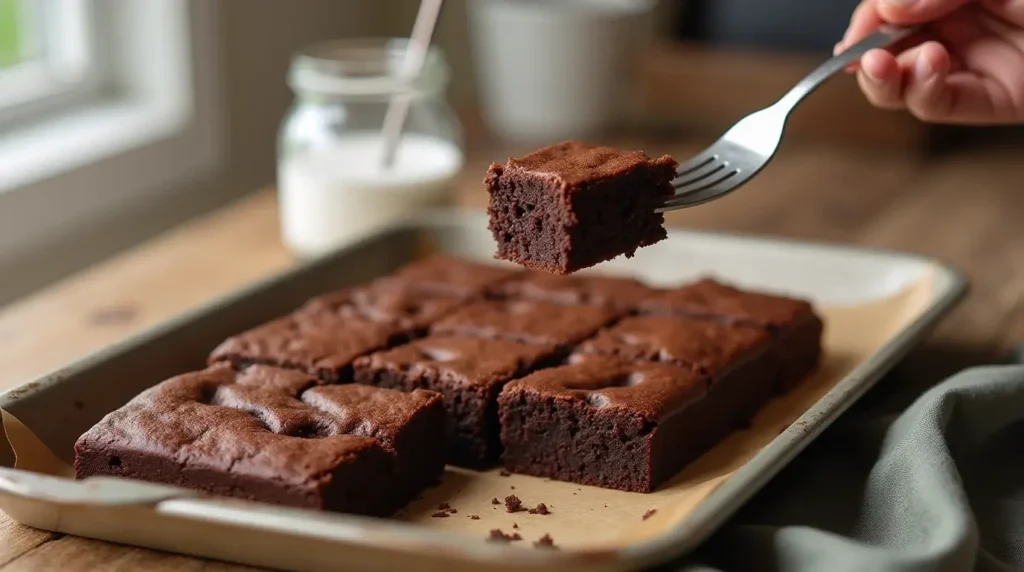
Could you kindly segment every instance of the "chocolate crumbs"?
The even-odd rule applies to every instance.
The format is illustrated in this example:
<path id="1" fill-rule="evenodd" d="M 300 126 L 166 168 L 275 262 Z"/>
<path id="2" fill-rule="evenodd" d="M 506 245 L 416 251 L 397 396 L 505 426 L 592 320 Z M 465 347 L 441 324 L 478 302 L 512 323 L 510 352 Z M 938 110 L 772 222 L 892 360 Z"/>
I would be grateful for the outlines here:
<path id="1" fill-rule="evenodd" d="M 513 524 L 513 528 L 516 529 L 518 529 L 519 528 L 517 523 L 514 522 Z"/>
<path id="2" fill-rule="evenodd" d="M 507 470 L 503 469 L 498 473 L 503 477 L 509 477 L 511 474 L 512 473 Z"/>
<path id="3" fill-rule="evenodd" d="M 646 511 L 642 518 L 643 520 L 647 520 L 648 519 L 655 514 L 656 514 L 657 510 L 655 509 L 651 509 L 647 511 Z"/>
<path id="4" fill-rule="evenodd" d="M 549 534 L 545 534 L 544 536 L 537 540 L 534 544 L 535 547 L 552 548 L 557 549 L 552 538 Z"/>
<path id="5" fill-rule="evenodd" d="M 523 539 L 519 533 L 506 534 L 500 529 L 492 529 L 487 540 L 491 542 L 504 542 L 519 541 Z"/>
<path id="6" fill-rule="evenodd" d="M 491 503 L 493 505 L 497 505 L 501 504 L 500 501 L 496 498 L 492 498 Z"/>
<path id="7" fill-rule="evenodd" d="M 448 503 L 444 502 L 438 506 L 438 512 L 432 514 L 432 517 L 439 518 L 444 518 L 457 513 L 458 511 Z"/>
<path id="8" fill-rule="evenodd" d="M 532 514 L 546 515 L 551 514 L 547 506 L 543 503 L 539 503 L 536 507 L 528 510 L 529 513 Z"/>
<path id="9" fill-rule="evenodd" d="M 505 507 L 507 512 L 512 513 L 517 512 L 523 510 L 522 506 L 522 502 L 517 496 L 513 495 L 508 495 L 504 500 Z"/>
<path id="10" fill-rule="evenodd" d="M 473 514 L 475 515 L 470 515 L 467 517 L 473 520 L 479 520 L 481 516 Z"/>

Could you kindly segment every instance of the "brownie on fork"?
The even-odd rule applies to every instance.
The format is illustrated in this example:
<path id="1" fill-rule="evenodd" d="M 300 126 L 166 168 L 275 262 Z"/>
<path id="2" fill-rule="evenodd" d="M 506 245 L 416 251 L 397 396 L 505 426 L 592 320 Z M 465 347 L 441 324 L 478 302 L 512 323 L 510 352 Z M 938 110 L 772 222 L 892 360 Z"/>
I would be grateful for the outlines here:
<path id="1" fill-rule="evenodd" d="M 654 244 L 666 238 L 663 215 L 655 210 L 673 191 L 671 184 L 677 164 L 669 155 L 654 160 L 642 152 L 590 145 L 579 141 L 568 141 L 541 149 L 522 157 L 510 159 L 505 165 L 492 164 L 485 179 L 489 197 L 489 227 L 497 243 L 497 257 L 531 268 L 558 274 L 568 274 L 623 255 L 632 256 L 638 248 Z"/>

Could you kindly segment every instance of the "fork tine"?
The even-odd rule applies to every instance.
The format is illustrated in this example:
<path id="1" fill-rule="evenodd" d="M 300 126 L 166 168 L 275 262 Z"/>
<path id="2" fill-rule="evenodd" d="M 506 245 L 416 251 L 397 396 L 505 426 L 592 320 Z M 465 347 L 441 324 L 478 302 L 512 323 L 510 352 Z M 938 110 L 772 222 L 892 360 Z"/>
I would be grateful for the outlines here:
<path id="1" fill-rule="evenodd" d="M 712 178 L 716 178 L 720 173 L 728 168 L 729 164 L 716 155 L 713 158 L 696 167 L 689 170 L 683 174 L 676 177 L 673 181 L 673 187 L 677 189 L 688 187 L 701 182 L 705 182 Z"/>
<path id="2" fill-rule="evenodd" d="M 728 194 L 743 183 L 744 179 L 734 172 L 731 176 L 719 178 L 715 182 L 691 189 L 685 193 L 676 195 L 667 199 L 661 208 L 656 209 L 656 212 L 662 212 L 690 207 L 714 200 Z"/>
<path id="3" fill-rule="evenodd" d="M 676 168 L 676 179 L 683 177 L 716 161 L 718 157 L 708 148 Z"/>
<path id="4" fill-rule="evenodd" d="M 692 207 L 715 200 L 732 191 L 736 187 L 725 185 L 720 185 L 708 188 L 666 201 L 662 207 L 656 209 L 656 212 L 664 212 Z"/>
<path id="5" fill-rule="evenodd" d="M 716 187 L 739 175 L 739 170 L 724 165 L 720 168 L 702 178 L 688 182 L 684 185 L 680 185 L 676 187 L 675 198 L 684 198 L 692 194 Z"/>

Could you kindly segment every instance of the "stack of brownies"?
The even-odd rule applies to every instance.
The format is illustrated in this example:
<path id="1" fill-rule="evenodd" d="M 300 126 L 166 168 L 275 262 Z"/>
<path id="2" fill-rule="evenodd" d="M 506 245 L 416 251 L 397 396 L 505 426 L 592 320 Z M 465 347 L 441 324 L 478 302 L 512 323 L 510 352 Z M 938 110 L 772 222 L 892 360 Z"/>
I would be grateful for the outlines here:
<path id="1" fill-rule="evenodd" d="M 502 461 L 510 471 L 624 490 L 649 492 L 744 423 L 773 395 L 787 390 L 816 367 L 821 349 L 822 322 L 806 301 L 747 292 L 708 279 L 673 289 L 654 289 L 627 278 L 560 276 L 436 257 L 411 264 L 371 284 L 315 297 L 293 313 L 226 340 L 211 353 L 208 369 L 175 377 L 149 389 L 93 426 L 75 445 L 77 476 L 110 475 L 141 479 L 278 504 L 372 515 L 389 515 L 439 479 L 445 463 L 480 469 Z"/>

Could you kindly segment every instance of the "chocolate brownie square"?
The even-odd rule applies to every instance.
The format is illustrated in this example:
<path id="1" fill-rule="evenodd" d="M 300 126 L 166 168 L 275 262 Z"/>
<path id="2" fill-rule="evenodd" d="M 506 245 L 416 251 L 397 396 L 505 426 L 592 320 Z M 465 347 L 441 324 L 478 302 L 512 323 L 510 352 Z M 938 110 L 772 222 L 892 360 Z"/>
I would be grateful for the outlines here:
<path id="1" fill-rule="evenodd" d="M 449 313 L 464 302 L 461 298 L 448 295 L 415 283 L 387 277 L 375 281 L 364 287 L 341 290 L 316 297 L 307 302 L 300 311 L 307 312 L 329 312 L 344 318 L 354 317 L 393 326 L 409 336 L 422 335 L 430 324 Z"/>
<path id="2" fill-rule="evenodd" d="M 481 294 L 489 287 L 518 273 L 518 269 L 502 267 L 492 264 L 480 264 L 450 256 L 436 255 L 403 266 L 392 275 L 394 279 L 414 284 L 424 290 L 455 297 L 469 297 Z"/>
<path id="3" fill-rule="evenodd" d="M 815 369 L 820 359 L 824 324 L 808 301 L 788 297 L 747 291 L 710 279 L 704 279 L 699 282 L 676 289 L 666 290 L 642 303 L 639 308 L 643 313 L 711 318 L 733 323 L 754 325 L 772 334 L 781 363 L 778 387 L 780 391 L 787 391 Z"/>
<path id="4" fill-rule="evenodd" d="M 772 350 L 772 338 L 760 328 L 742 324 L 729 324 L 714 320 L 669 316 L 640 316 L 626 318 L 581 344 L 575 351 L 579 354 L 605 355 L 629 361 L 653 361 L 667 363 L 689 369 L 709 380 L 711 392 L 728 393 L 737 402 L 730 409 L 735 411 L 737 425 L 746 423 L 761 406 L 771 398 L 779 372 L 778 358 Z"/>
<path id="5" fill-rule="evenodd" d="M 240 369 L 252 364 L 263 364 L 299 370 L 329 383 L 351 382 L 351 364 L 357 357 L 389 346 L 394 339 L 403 337 L 403 330 L 393 324 L 376 322 L 361 316 L 340 314 L 324 310 L 316 311 L 301 310 L 225 340 L 210 354 L 209 363 L 227 362 Z"/>
<path id="6" fill-rule="evenodd" d="M 490 296 L 502 299 L 522 299 L 535 300 L 567 305 L 590 305 L 605 306 L 630 310 L 634 308 L 643 301 L 657 294 L 657 291 L 634 279 L 605 276 L 586 275 L 582 276 L 577 275 L 569 276 L 530 271 L 500 283 L 491 289 Z"/>
<path id="7" fill-rule="evenodd" d="M 315 378 L 296 371 L 256 365 L 240 372 L 222 364 L 197 372 L 180 375 L 149 389 L 106 417 L 79 438 L 75 446 L 76 477 L 118 476 L 189 488 L 209 493 L 289 506 L 386 516 L 410 501 L 424 487 L 437 479 L 443 470 L 444 412 L 440 396 L 427 390 L 408 393 L 362 386 L 322 386 Z"/>
<path id="8" fill-rule="evenodd" d="M 449 334 L 481 338 L 498 339 L 534 344 L 550 345 L 565 348 L 584 339 L 621 316 L 623 312 L 610 307 L 592 306 L 570 306 L 532 300 L 484 300 L 470 303 L 434 324 L 431 329 L 432 334 Z"/>
<path id="9" fill-rule="evenodd" d="M 530 345 L 507 341 L 453 336 L 432 336 L 386 351 L 359 358 L 355 364 L 355 378 L 357 383 L 410 391 L 421 387 L 443 394 L 447 412 L 448 461 L 454 464 L 474 468 L 484 466 L 494 461 L 500 452 L 499 430 L 497 420 L 497 395 L 506 382 L 527 373 L 552 356 L 555 350 L 549 346 Z"/>
<path id="10" fill-rule="evenodd" d="M 655 211 L 674 191 L 671 184 L 677 164 L 669 155 L 654 160 L 642 152 L 590 145 L 579 141 L 566 141 L 508 161 L 505 165 L 491 164 L 484 183 L 489 194 L 489 227 L 497 244 L 497 257 L 531 268 L 559 274 L 567 274 L 624 255 L 631 257 L 638 248 L 656 243 L 666 238 L 663 215 Z"/>
<path id="11" fill-rule="evenodd" d="M 636 492 L 650 492 L 709 449 L 733 429 L 732 414 L 724 400 L 711 399 L 705 379 L 689 369 L 655 362 L 629 362 L 602 356 L 581 356 L 568 365 L 539 371 L 506 385 L 499 397 L 499 412 L 505 467 L 514 472 L 566 481 Z"/>
<path id="12" fill-rule="evenodd" d="M 292 314 L 228 339 L 213 351 L 210 363 L 226 361 L 241 367 L 253 363 L 261 363 L 302 370 L 332 383 L 351 381 L 351 363 L 357 357 L 424 334 L 430 324 L 455 310 L 464 302 L 463 298 L 445 294 L 432 287 L 393 278 L 384 278 L 362 287 L 344 289 L 314 298 Z"/>

